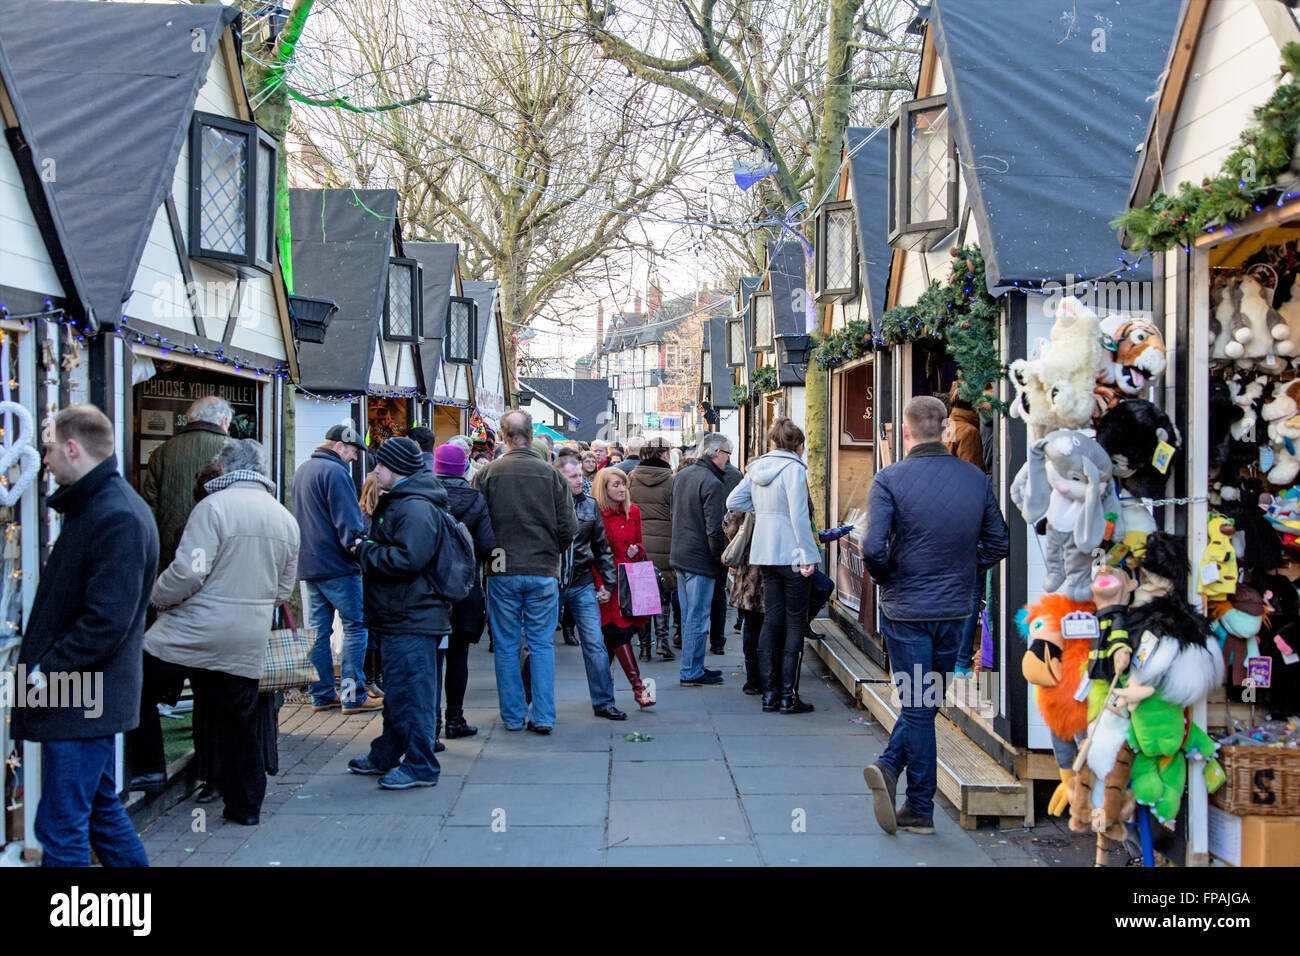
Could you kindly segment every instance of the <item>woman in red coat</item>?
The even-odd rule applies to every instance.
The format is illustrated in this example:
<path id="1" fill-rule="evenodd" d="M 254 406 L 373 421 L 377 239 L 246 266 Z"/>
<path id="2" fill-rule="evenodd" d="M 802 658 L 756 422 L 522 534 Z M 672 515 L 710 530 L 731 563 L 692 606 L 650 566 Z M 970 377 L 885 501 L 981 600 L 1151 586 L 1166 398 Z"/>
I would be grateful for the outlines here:
<path id="1" fill-rule="evenodd" d="M 626 562 L 642 561 L 646 559 L 642 536 L 640 509 L 630 503 L 626 473 L 616 468 L 605 468 L 598 472 L 593 483 L 593 493 L 604 522 L 607 541 L 613 556 L 617 575 L 617 566 Z M 617 581 L 603 582 L 595 570 L 598 591 L 603 586 L 611 595 L 601 606 L 601 618 L 604 640 L 611 659 L 617 659 L 628 678 L 639 706 L 645 708 L 653 705 L 654 700 L 643 684 L 631 642 L 639 633 L 646 617 L 626 617 L 622 614 L 617 596 Z"/>

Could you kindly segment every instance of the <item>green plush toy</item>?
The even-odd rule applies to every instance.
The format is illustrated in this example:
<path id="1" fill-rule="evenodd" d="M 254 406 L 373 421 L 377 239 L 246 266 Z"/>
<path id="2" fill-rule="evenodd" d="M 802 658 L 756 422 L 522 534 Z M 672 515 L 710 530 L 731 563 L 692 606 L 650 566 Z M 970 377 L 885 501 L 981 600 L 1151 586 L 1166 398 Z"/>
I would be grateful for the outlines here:
<path id="1" fill-rule="evenodd" d="M 1127 740 L 1135 755 L 1130 783 L 1137 803 L 1150 807 L 1162 824 L 1176 818 L 1186 783 L 1188 759 L 1205 762 L 1202 772 L 1209 792 L 1214 792 L 1226 778 L 1215 756 L 1218 746 L 1191 718 L 1190 707 L 1223 682 L 1224 670 L 1221 653 L 1205 641 L 1203 632 L 1193 631 L 1182 639 L 1174 636 L 1156 637 L 1150 630 L 1144 631 L 1130 670 L 1128 686 L 1117 690 L 1115 695 L 1128 703 L 1132 717 Z"/>

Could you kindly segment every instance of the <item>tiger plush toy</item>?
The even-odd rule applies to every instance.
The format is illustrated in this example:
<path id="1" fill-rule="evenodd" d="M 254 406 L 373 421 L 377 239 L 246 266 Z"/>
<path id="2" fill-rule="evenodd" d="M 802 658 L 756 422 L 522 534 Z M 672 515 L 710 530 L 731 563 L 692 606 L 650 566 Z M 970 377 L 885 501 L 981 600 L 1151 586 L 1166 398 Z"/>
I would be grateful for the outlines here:
<path id="1" fill-rule="evenodd" d="M 1094 392 L 1094 418 L 1099 417 L 1126 398 L 1143 397 L 1147 388 L 1163 375 L 1167 366 L 1166 347 L 1160 330 L 1150 319 L 1140 316 L 1109 316 L 1100 321 L 1106 351 L 1097 374 Z"/>

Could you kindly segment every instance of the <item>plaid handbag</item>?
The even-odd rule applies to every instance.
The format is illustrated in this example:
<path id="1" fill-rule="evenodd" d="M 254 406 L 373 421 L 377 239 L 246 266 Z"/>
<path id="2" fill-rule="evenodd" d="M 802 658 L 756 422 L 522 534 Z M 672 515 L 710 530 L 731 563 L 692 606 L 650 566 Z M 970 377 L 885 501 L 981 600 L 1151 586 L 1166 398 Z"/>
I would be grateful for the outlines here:
<path id="1" fill-rule="evenodd" d="M 265 650 L 263 674 L 259 686 L 260 693 L 299 688 L 315 683 L 319 677 L 311 661 L 311 652 L 316 636 L 316 629 L 299 629 L 288 603 L 282 603 L 279 608 L 282 618 L 289 626 L 272 630 Z"/>

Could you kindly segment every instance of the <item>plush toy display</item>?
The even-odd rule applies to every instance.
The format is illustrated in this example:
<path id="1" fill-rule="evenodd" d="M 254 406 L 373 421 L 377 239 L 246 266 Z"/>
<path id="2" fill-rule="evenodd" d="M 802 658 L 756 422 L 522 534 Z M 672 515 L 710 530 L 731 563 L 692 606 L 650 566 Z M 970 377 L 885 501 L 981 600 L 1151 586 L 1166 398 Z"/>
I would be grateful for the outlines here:
<path id="1" fill-rule="evenodd" d="M 1270 483 L 1283 486 L 1288 485 L 1300 474 L 1300 378 L 1277 384 L 1273 391 L 1273 397 L 1262 406 L 1259 414 L 1267 424 L 1268 436 L 1273 454 L 1273 464 L 1267 476 Z"/>
<path id="2" fill-rule="evenodd" d="M 1104 351 L 1094 390 L 1097 402 L 1095 416 L 1101 416 L 1126 398 L 1138 398 L 1165 373 L 1167 362 L 1165 343 L 1159 328 L 1146 317 L 1109 316 L 1100 321 Z"/>
<path id="3" fill-rule="evenodd" d="M 1236 556 L 1232 540 L 1235 530 L 1235 524 L 1223 515 L 1216 512 L 1210 514 L 1208 520 L 1208 542 L 1199 565 L 1197 591 L 1211 600 L 1227 597 L 1236 591 L 1238 577 Z"/>
<path id="4" fill-rule="evenodd" d="M 1258 574 L 1253 577 L 1257 587 L 1271 594 L 1269 600 L 1276 612 L 1269 614 L 1260 634 L 1261 653 L 1271 660 L 1271 673 L 1270 686 L 1258 694 L 1272 715 L 1279 717 L 1300 714 L 1300 642 L 1300 594 L 1291 580 L 1280 574 Z"/>
<path id="5" fill-rule="evenodd" d="M 1247 675 L 1247 658 L 1261 656 L 1258 638 L 1266 613 L 1272 610 L 1265 595 L 1250 585 L 1240 585 L 1228 601 L 1218 602 L 1211 607 L 1212 631 L 1221 647 L 1229 684 L 1234 687 L 1243 686 Z"/>
<path id="6" fill-rule="evenodd" d="M 1064 428 L 1085 429 L 1091 422 L 1095 407 L 1094 392 L 1097 374 L 1105 354 L 1098 317 L 1074 296 L 1062 300 L 1058 307 L 1049 343 L 1035 348 L 1033 357 L 1013 361 L 1008 372 L 1017 394 L 1011 406 L 1011 415 L 1026 420 L 1036 438 L 1050 430 Z"/>
<path id="7" fill-rule="evenodd" d="M 1076 601 L 1088 601 L 1091 596 L 1092 551 L 1108 538 L 1118 540 L 1124 533 L 1120 505 L 1113 485 L 1111 459 L 1101 445 L 1082 432 L 1061 429 L 1032 444 L 1029 460 L 1012 483 L 1011 498 L 1031 526 L 1044 517 L 1048 521 L 1043 550 L 1047 568 L 1043 583 L 1044 591 L 1062 593 Z"/>
<path id="8" fill-rule="evenodd" d="M 1048 805 L 1051 815 L 1061 815 L 1068 800 L 1067 787 L 1074 772 L 1075 739 L 1087 729 L 1086 704 L 1075 696 L 1086 670 L 1090 646 L 1089 640 L 1065 639 L 1061 631 L 1061 622 L 1067 615 L 1091 611 L 1092 602 L 1077 602 L 1058 594 L 1047 594 L 1039 601 L 1020 610 L 1015 621 L 1028 647 L 1022 659 L 1022 673 L 1029 684 L 1033 685 L 1036 704 L 1053 738 L 1053 746 L 1061 776 L 1061 783 Z"/>
<path id="9" fill-rule="evenodd" d="M 1262 482 L 1255 478 L 1240 478 L 1235 485 L 1224 484 L 1219 490 L 1221 500 L 1219 511 L 1234 522 L 1234 548 L 1238 568 L 1245 568 L 1253 573 L 1277 569 L 1282 564 L 1282 548 L 1276 532 L 1266 519 L 1262 506 L 1271 496 L 1266 495 Z M 1236 541 L 1245 542 L 1238 547 Z"/>
<path id="10" fill-rule="evenodd" d="M 1203 773 L 1210 793 L 1225 781 L 1222 769 L 1214 758 L 1218 745 L 1190 718 L 1190 709 L 1223 681 L 1223 662 L 1205 621 L 1182 597 L 1180 586 L 1188 574 L 1184 540 L 1159 532 L 1150 537 L 1140 571 L 1141 581 L 1125 620 L 1129 632 L 1140 636 L 1125 686 L 1117 688 L 1114 695 L 1129 708 L 1131 720 L 1126 739 L 1135 754 L 1132 772 L 1132 792 L 1138 804 L 1149 806 L 1162 823 L 1176 818 L 1186 781 L 1186 759 L 1204 761 Z"/>
<path id="11" fill-rule="evenodd" d="M 1171 419 L 1151 402 L 1140 399 L 1128 399 L 1115 406 L 1097 422 L 1097 440 L 1111 458 L 1113 474 L 1123 493 L 1119 496 L 1124 528 L 1124 543 L 1139 556 L 1147 536 L 1157 528 L 1150 509 L 1139 500 L 1145 498 L 1157 500 L 1163 497 L 1169 465 L 1181 444 L 1181 436 Z"/>
<path id="12" fill-rule="evenodd" d="M 1288 338 L 1289 332 L 1285 319 L 1272 307 L 1262 284 L 1252 275 L 1238 275 L 1226 279 L 1226 299 L 1232 310 L 1228 323 L 1229 340 L 1224 343 L 1223 352 L 1226 357 L 1237 361 L 1239 365 L 1248 366 L 1275 354 L 1275 342 Z M 1221 316 L 1222 310 L 1216 310 L 1216 319 Z M 1263 363 L 1277 365 L 1275 358 L 1272 363 Z"/>
<path id="13" fill-rule="evenodd" d="M 1263 379 L 1257 378 L 1244 382 L 1237 376 L 1226 381 L 1233 404 L 1242 412 L 1228 429 L 1233 440 L 1254 443 L 1258 417 L 1256 409 L 1259 399 L 1263 396 L 1265 385 Z"/>

